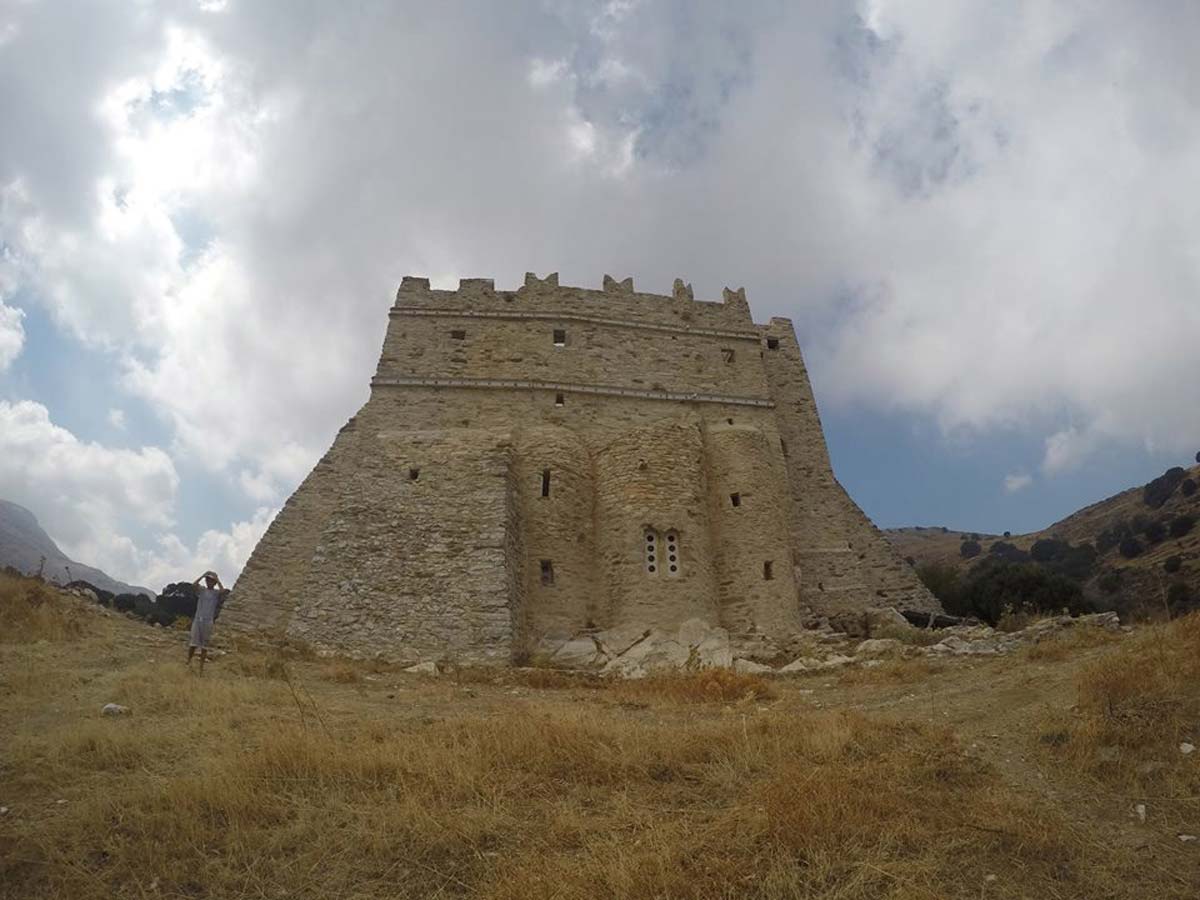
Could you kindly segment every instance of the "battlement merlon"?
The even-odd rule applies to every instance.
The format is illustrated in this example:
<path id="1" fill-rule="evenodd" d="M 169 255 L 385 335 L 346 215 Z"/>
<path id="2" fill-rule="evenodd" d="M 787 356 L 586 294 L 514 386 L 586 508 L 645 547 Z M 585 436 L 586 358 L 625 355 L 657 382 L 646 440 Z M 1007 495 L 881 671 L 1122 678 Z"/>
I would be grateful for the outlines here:
<path id="1" fill-rule="evenodd" d="M 493 279 L 461 278 L 457 290 L 432 289 L 428 278 L 405 275 L 397 291 L 394 309 L 489 311 L 505 310 L 550 313 L 557 311 L 578 313 L 609 314 L 663 324 L 691 324 L 701 327 L 744 330 L 754 325 L 744 287 L 725 288 L 721 301 L 695 300 L 692 285 L 676 278 L 670 294 L 658 294 L 636 291 L 631 276 L 618 280 L 606 274 L 600 289 L 560 285 L 558 272 L 539 278 L 535 273 L 525 273 L 524 284 L 515 290 L 497 290 Z"/>

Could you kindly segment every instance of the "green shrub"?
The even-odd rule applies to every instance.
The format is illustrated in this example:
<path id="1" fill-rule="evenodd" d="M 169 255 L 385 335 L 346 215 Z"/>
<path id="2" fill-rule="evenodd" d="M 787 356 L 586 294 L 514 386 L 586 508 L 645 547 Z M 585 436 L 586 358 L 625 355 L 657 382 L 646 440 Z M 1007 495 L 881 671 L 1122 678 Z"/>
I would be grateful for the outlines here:
<path id="1" fill-rule="evenodd" d="M 1041 563 L 1049 562 L 1059 557 L 1069 546 L 1066 542 L 1052 538 L 1050 539 L 1040 539 L 1033 544 L 1030 550 L 1030 555 L 1034 561 Z"/>
<path id="2" fill-rule="evenodd" d="M 922 563 L 917 567 L 916 574 L 925 586 L 943 605 L 948 611 L 955 602 L 960 584 L 960 576 L 956 566 L 940 563 Z"/>
<path id="3" fill-rule="evenodd" d="M 990 546 L 989 550 L 989 554 L 1003 560 L 1013 562 L 1026 562 L 1030 560 L 1030 556 L 1029 552 L 1019 549 L 1014 545 L 1005 541 L 997 541 Z"/>
<path id="4" fill-rule="evenodd" d="M 1196 493 L 1197 489 L 1197 483 L 1191 478 L 1185 478 L 1180 485 L 1180 490 L 1183 496 L 1190 497 Z"/>
<path id="5" fill-rule="evenodd" d="M 1182 564 L 1182 558 L 1178 555 L 1173 555 L 1165 560 L 1163 564 L 1163 570 L 1169 574 L 1173 574 L 1181 570 Z"/>
<path id="6" fill-rule="evenodd" d="M 1006 613 L 1047 613 L 1066 609 L 1074 613 L 1085 611 L 1086 606 L 1081 585 L 1077 581 L 1032 563 L 1012 563 L 1001 560 L 989 559 L 978 564 L 957 592 L 947 610 L 959 615 L 972 615 L 994 624 Z"/>
<path id="7" fill-rule="evenodd" d="M 1122 570 L 1117 569 L 1115 570 L 1110 570 L 1101 575 L 1097 581 L 1097 585 L 1101 592 L 1107 594 L 1112 594 L 1117 593 L 1120 589 L 1122 581 Z"/>
<path id="8" fill-rule="evenodd" d="M 1130 535 L 1122 539 L 1119 545 L 1119 551 L 1122 556 L 1128 559 L 1134 558 L 1141 554 L 1143 548 L 1141 542 L 1135 537 Z"/>
<path id="9" fill-rule="evenodd" d="M 960 553 L 963 558 L 971 559 L 981 554 L 982 548 L 978 541 L 970 540 L 965 540 L 960 546 Z"/>
<path id="10" fill-rule="evenodd" d="M 1150 544 L 1156 544 L 1165 539 L 1167 532 L 1166 528 L 1161 521 L 1154 520 L 1146 524 L 1142 532 Z"/>
<path id="11" fill-rule="evenodd" d="M 1175 538 L 1183 537 L 1191 531 L 1195 524 L 1195 516 L 1185 514 L 1177 516 L 1171 521 L 1170 528 L 1170 535 Z"/>
<path id="12" fill-rule="evenodd" d="M 1143 489 L 1143 502 L 1152 509 L 1159 509 L 1164 505 L 1187 475 L 1186 470 L 1181 467 L 1172 467 L 1163 474 L 1145 485 Z"/>
<path id="13" fill-rule="evenodd" d="M 1173 582 L 1168 589 L 1166 599 L 1172 616 L 1183 615 L 1191 611 L 1196 602 L 1190 587 L 1184 582 Z"/>

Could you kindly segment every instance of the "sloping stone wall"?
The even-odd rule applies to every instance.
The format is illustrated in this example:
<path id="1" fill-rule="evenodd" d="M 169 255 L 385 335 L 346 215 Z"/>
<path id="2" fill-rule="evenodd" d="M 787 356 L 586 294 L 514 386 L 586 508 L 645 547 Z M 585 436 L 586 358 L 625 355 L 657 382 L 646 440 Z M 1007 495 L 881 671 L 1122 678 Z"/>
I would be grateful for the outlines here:
<path id="1" fill-rule="evenodd" d="M 465 279 L 457 291 L 431 290 L 426 279 L 405 278 L 396 297 L 370 398 L 273 522 L 237 582 L 228 615 L 234 625 L 277 629 L 331 650 L 417 660 L 445 654 L 466 661 L 497 662 L 523 658 L 545 641 L 600 629 L 675 628 L 695 618 L 744 634 L 784 639 L 810 615 L 850 615 L 874 604 L 936 610 L 937 604 L 834 479 L 810 386 L 791 323 L 781 318 L 755 327 L 743 291 L 726 290 L 720 303 L 697 302 L 681 281 L 669 297 L 633 292 L 632 282 L 606 279 L 603 291 L 573 288 L 530 276 L 518 291 L 497 291 L 489 280 Z"/>

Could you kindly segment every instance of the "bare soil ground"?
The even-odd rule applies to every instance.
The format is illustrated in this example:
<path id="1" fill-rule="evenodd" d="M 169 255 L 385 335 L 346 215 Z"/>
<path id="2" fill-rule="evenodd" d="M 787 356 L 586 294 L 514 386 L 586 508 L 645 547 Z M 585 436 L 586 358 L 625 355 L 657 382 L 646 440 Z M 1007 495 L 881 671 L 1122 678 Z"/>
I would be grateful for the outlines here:
<path id="1" fill-rule="evenodd" d="M 1184 755 L 1178 744 L 1200 738 L 1200 618 L 1120 636 L 1080 635 L 1003 659 L 897 660 L 874 669 L 770 679 L 715 673 L 616 683 L 546 671 L 455 671 L 432 678 L 264 647 L 232 646 L 199 677 L 183 665 L 185 634 L 78 609 L 78 602 L 55 596 L 31 603 L 27 584 L 0 584 L 8 633 L 0 652 L 0 897 L 451 897 L 1200 898 L 1200 842 L 1179 837 L 1200 834 L 1200 751 Z M 130 707 L 127 716 L 100 716 L 109 701 Z"/>

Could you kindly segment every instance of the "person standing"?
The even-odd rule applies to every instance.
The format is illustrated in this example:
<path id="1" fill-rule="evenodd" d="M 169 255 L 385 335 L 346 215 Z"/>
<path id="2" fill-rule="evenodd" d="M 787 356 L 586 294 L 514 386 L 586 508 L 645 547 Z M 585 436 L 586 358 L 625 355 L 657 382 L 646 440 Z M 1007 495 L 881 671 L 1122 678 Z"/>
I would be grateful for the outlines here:
<path id="1" fill-rule="evenodd" d="M 221 592 L 225 590 L 215 572 L 209 570 L 192 582 L 197 588 L 197 600 L 196 611 L 192 621 L 186 665 L 190 666 L 196 650 L 200 650 L 199 672 L 202 676 L 217 612 L 220 602 Z M 200 586 L 201 579 L 205 582 L 205 587 Z"/>

